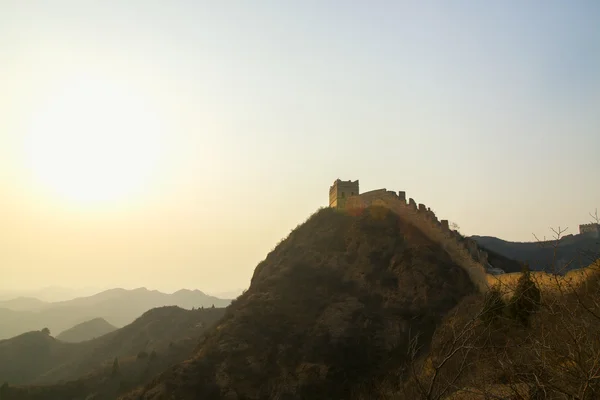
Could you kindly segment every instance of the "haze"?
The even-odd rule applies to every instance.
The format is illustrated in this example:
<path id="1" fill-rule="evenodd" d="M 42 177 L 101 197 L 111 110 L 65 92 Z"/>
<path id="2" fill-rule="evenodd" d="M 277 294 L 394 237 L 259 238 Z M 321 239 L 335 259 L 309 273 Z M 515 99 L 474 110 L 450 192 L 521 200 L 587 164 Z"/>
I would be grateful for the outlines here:
<path id="1" fill-rule="evenodd" d="M 600 138 L 600 3 L 593 1 L 416 2 L 256 1 L 201 2 L 89 1 L 24 2 L 3 0 L 0 9 L 0 289 L 25 289 L 53 285 L 77 287 L 146 287 L 169 291 L 185 287 L 217 292 L 247 287 L 255 266 L 294 227 L 327 202 L 329 185 L 336 179 L 360 179 L 362 191 L 384 187 L 400 191 L 432 207 L 438 215 L 456 222 L 464 234 L 492 235 L 508 240 L 533 240 L 532 234 L 547 235 L 549 226 L 569 227 L 572 234 L 599 204 Z"/>

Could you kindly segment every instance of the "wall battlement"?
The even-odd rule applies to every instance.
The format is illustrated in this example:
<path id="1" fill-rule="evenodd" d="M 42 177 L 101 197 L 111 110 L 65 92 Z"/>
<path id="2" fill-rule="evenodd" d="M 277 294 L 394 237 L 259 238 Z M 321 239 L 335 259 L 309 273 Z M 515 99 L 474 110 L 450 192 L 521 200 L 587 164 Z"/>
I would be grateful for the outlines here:
<path id="1" fill-rule="evenodd" d="M 414 199 L 410 198 L 406 202 L 406 192 L 402 191 L 396 192 L 388 190 L 384 188 L 354 195 L 346 198 L 343 204 L 339 202 L 335 203 L 335 208 L 350 210 L 364 209 L 370 206 L 382 206 L 391 210 L 410 223 L 416 226 L 428 237 L 442 246 L 454 261 L 466 271 L 475 285 L 482 291 L 486 291 L 488 287 L 487 269 L 489 265 L 487 253 L 478 248 L 476 242 L 464 238 L 456 231 L 451 230 L 447 220 L 439 221 L 433 210 L 422 203 L 417 204 Z"/>
<path id="2" fill-rule="evenodd" d="M 396 192 L 385 189 L 380 189 L 358 194 L 358 181 L 342 181 L 338 179 L 330 189 L 330 195 L 341 187 L 345 190 L 356 191 L 352 196 L 344 198 L 343 203 L 339 202 L 329 203 L 332 207 L 348 210 L 358 210 L 373 206 L 383 206 L 418 228 L 433 241 L 440 244 L 448 253 L 453 261 L 467 272 L 472 281 L 481 292 L 486 292 L 492 286 L 500 287 L 505 295 L 510 295 L 522 273 L 496 274 L 489 273 L 493 267 L 488 263 L 488 253 L 479 248 L 475 241 L 464 237 L 456 230 L 450 229 L 448 220 L 439 220 L 435 213 L 428 207 L 421 203 L 417 204 L 413 198 L 406 199 L 406 192 L 402 191 Z M 563 278 L 543 272 L 532 272 L 531 275 L 543 292 L 552 292 L 558 287 L 559 283 L 573 287 L 583 284 L 592 271 L 600 270 L 600 260 L 595 264 L 585 269 L 569 271 Z M 586 224 L 597 225 L 600 231 L 600 224 Z"/>
<path id="3" fill-rule="evenodd" d="M 600 233 L 600 224 L 596 223 L 588 223 L 590 224 L 585 224 L 579 225 L 579 228 L 580 234 L 585 234 L 590 235 L 595 237 L 599 237 Z"/>

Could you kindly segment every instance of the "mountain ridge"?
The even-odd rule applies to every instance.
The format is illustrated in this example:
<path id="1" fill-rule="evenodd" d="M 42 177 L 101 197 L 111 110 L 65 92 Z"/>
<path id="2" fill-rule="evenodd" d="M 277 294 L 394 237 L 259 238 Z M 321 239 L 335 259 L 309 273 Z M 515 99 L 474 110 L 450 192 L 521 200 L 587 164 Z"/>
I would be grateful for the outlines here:
<path id="1" fill-rule="evenodd" d="M 16 311 L 5 307 L 7 302 L 0 302 L 0 319 L 3 323 L 0 327 L 0 339 L 6 339 L 25 332 L 39 330 L 45 327 L 49 328 L 51 332 L 61 332 L 83 322 L 96 318 L 102 318 L 112 325 L 119 327 L 130 323 L 147 310 L 158 307 L 171 305 L 189 309 L 200 307 L 225 307 L 232 301 L 228 299 L 221 299 L 207 295 L 200 291 L 180 291 L 170 294 L 144 288 L 139 288 L 131 290 L 119 288 L 104 291 L 91 296 L 79 297 L 71 300 L 52 303 L 45 303 L 41 309 Z"/>
<path id="2" fill-rule="evenodd" d="M 557 240 L 550 239 L 537 242 L 514 242 L 505 240 L 492 236 L 484 236 L 474 235 L 469 237 L 482 247 L 522 263 L 528 263 L 531 270 L 563 274 L 572 270 L 584 268 L 596 261 L 600 256 L 599 247 L 599 239 L 583 234 L 566 235 Z"/>
<path id="3" fill-rule="evenodd" d="M 47 385 L 61 381 L 72 381 L 81 379 L 90 374 L 103 374 L 104 368 L 112 363 L 115 358 L 121 359 L 122 363 L 134 361 L 145 353 L 148 357 L 153 351 L 160 357 L 173 361 L 182 360 L 196 345 L 198 337 L 224 314 L 224 308 L 214 308 L 187 310 L 174 306 L 166 306 L 149 310 L 137 318 L 131 324 L 91 340 L 77 343 L 67 343 L 40 331 L 27 332 L 10 339 L 0 341 L 0 382 L 7 382 L 11 384 Z"/>

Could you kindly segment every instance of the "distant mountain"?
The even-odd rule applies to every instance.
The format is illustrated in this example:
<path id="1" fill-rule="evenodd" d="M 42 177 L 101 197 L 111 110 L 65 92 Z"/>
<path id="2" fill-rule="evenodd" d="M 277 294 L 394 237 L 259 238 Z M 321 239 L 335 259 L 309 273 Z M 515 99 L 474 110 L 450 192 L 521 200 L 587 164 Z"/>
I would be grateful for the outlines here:
<path id="1" fill-rule="evenodd" d="M 223 299 L 207 295 L 199 290 L 181 290 L 172 294 L 168 294 L 144 288 L 129 290 L 118 288 L 105 291 L 92 296 L 78 298 L 67 301 L 41 304 L 40 310 L 23 310 L 23 303 L 16 300 L 0 305 L 0 339 L 6 339 L 30 331 L 40 330 L 45 327 L 49 328 L 52 333 L 61 332 L 83 322 L 98 318 L 102 318 L 114 326 L 123 326 L 132 322 L 136 317 L 153 308 L 165 306 L 176 306 L 187 309 L 203 307 L 224 307 L 230 304 L 231 300 Z M 20 310 L 9 309 L 10 304 L 17 305 Z"/>
<path id="2" fill-rule="evenodd" d="M 515 242 L 505 241 L 496 237 L 482 236 L 471 236 L 471 238 L 477 242 L 479 246 L 511 259 L 521 262 L 528 262 L 531 270 L 544 270 L 552 273 L 554 269 L 561 273 L 574 269 L 582 268 L 586 267 L 600 257 L 600 244 L 598 239 L 587 235 L 566 235 L 559 241 L 555 251 L 556 242 L 551 241 L 539 242 Z"/>
<path id="3" fill-rule="evenodd" d="M 47 384 L 60 381 L 76 380 L 81 378 L 83 382 L 90 379 L 100 387 L 103 379 L 110 376 L 110 368 L 117 357 L 122 374 L 120 378 L 129 382 L 138 383 L 151 376 L 152 371 L 158 372 L 175 362 L 181 361 L 189 356 L 204 332 L 216 323 L 224 314 L 224 308 L 185 310 L 178 307 L 170 306 L 152 309 L 138 318 L 131 324 L 95 339 L 79 343 L 65 343 L 39 331 L 26 333 L 7 340 L 0 341 L 0 381 L 13 385 L 34 384 Z M 63 398 L 60 394 L 51 398 Z"/>
<path id="4" fill-rule="evenodd" d="M 20 297 L 26 297 L 38 299 L 45 302 L 52 302 L 69 300 L 77 297 L 88 296 L 101 291 L 102 289 L 88 287 L 86 288 L 70 288 L 55 286 L 50 286 L 31 290 L 14 290 L 0 289 L 0 300 L 8 300 Z"/>
<path id="5" fill-rule="evenodd" d="M 118 329 L 118 328 L 112 325 L 102 318 L 96 318 L 77 325 L 60 333 L 56 338 L 57 339 L 64 342 L 76 343 L 97 338 Z"/>
<path id="6" fill-rule="evenodd" d="M 49 303 L 43 301 L 36 298 L 28 297 L 20 297 L 8 300 L 0 301 L 0 308 L 4 308 L 9 309 L 15 311 L 33 311 L 40 310 L 46 307 Z"/>

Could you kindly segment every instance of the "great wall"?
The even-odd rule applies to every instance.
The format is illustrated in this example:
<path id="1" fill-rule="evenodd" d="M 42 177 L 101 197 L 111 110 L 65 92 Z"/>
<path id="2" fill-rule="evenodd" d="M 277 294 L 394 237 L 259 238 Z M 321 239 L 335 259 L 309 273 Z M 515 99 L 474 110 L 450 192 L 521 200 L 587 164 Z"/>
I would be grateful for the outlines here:
<path id="1" fill-rule="evenodd" d="M 354 181 L 342 181 L 338 179 L 330 188 L 329 195 L 329 206 L 335 208 L 343 210 L 358 210 L 373 206 L 382 206 L 397 214 L 406 221 L 417 227 L 429 238 L 440 245 L 449 255 L 454 262 L 466 271 L 472 281 L 481 292 L 485 292 L 494 286 L 500 288 L 504 295 L 509 296 L 522 273 L 506 273 L 491 265 L 488 261 L 488 254 L 478 246 L 474 240 L 463 237 L 457 230 L 450 229 L 448 220 L 439 220 L 433 211 L 424 204 L 417 204 L 412 198 L 406 199 L 406 193 L 402 191 L 397 192 L 381 189 L 360 193 L 358 180 Z M 541 289 L 547 292 L 555 291 L 559 287 L 567 287 L 572 288 L 581 284 L 596 267 L 600 268 L 600 263 L 586 268 L 571 271 L 563 276 L 554 275 L 543 272 L 533 271 L 531 275 Z"/>

